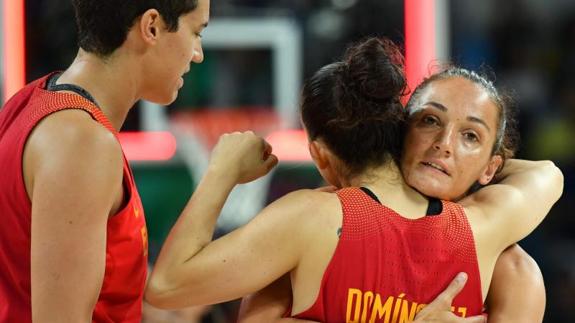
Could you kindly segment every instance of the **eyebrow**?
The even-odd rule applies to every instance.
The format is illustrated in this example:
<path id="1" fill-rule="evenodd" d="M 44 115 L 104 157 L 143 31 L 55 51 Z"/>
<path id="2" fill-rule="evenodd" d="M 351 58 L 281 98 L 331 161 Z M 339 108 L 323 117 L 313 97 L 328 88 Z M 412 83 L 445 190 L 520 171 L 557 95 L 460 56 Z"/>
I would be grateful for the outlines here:
<path id="1" fill-rule="evenodd" d="M 491 131 L 490 127 L 487 124 L 484 120 L 478 117 L 471 116 L 467 116 L 467 120 L 473 122 L 483 125 L 488 131 Z M 439 103 L 433 101 L 429 101 L 424 104 L 430 106 L 439 110 L 443 112 L 447 112 L 449 110 L 445 106 Z"/>
<path id="2" fill-rule="evenodd" d="M 467 117 L 468 122 L 469 121 L 478 123 L 482 125 L 489 131 L 491 131 L 490 127 L 487 124 L 483 119 L 476 117 L 471 116 Z"/>
<path id="3" fill-rule="evenodd" d="M 433 101 L 429 101 L 424 104 L 424 106 L 427 105 L 431 106 L 443 112 L 447 112 L 448 109 L 443 105 L 439 103 Z"/>

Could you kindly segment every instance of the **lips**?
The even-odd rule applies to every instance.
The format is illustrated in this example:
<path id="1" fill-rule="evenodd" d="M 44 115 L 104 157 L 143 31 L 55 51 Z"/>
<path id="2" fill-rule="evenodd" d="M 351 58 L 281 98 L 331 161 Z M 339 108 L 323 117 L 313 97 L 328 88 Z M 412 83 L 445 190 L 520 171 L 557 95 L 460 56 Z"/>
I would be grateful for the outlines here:
<path id="1" fill-rule="evenodd" d="M 449 176 L 450 175 L 446 169 L 446 167 L 440 163 L 436 162 L 428 161 L 424 161 L 420 163 L 426 166 L 433 168 Z"/>

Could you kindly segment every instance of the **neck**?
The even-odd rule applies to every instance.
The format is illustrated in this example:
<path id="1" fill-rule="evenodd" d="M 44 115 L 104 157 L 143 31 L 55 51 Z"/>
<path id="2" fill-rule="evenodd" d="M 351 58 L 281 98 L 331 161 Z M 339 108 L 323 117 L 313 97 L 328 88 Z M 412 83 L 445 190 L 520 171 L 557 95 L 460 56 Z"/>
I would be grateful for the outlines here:
<path id="1" fill-rule="evenodd" d="M 363 186 L 368 186 L 373 185 L 380 182 L 390 183 L 390 185 L 400 184 L 403 180 L 400 171 L 395 162 L 389 161 L 383 165 L 375 167 L 369 167 L 365 170 L 359 174 L 342 180 L 343 186 L 352 186 L 356 187 Z"/>
<path id="2" fill-rule="evenodd" d="M 422 204 L 427 205 L 427 198 L 405 183 L 399 168 L 395 162 L 391 161 L 384 165 L 370 168 L 345 182 L 344 186 L 363 187 L 368 187 L 374 191 L 379 197 L 381 202 L 386 205 L 394 206 L 402 204 L 415 205 Z M 399 205 L 396 209 L 401 209 Z"/>
<path id="3" fill-rule="evenodd" d="M 131 107 L 140 99 L 139 94 L 137 78 L 137 63 L 135 59 L 130 59 L 121 53 L 115 52 L 109 57 L 105 59 L 84 51 L 80 49 L 77 56 L 73 62 L 58 80 L 58 83 L 66 83 L 78 85 L 90 93 L 94 98 L 102 111 L 110 121 L 117 131 L 121 128 Z"/>

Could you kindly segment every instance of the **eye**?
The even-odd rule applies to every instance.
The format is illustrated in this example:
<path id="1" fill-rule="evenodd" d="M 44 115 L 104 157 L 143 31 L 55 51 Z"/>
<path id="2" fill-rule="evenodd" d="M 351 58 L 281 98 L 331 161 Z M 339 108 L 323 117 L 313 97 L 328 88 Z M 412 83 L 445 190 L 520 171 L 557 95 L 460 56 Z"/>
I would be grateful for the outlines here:
<path id="1" fill-rule="evenodd" d="M 466 140 L 470 142 L 478 142 L 479 140 L 479 139 L 478 135 L 472 132 L 465 132 L 463 135 L 465 139 Z"/>
<path id="2" fill-rule="evenodd" d="M 436 117 L 432 115 L 424 115 L 421 120 L 422 124 L 427 125 L 439 125 L 440 123 L 439 119 Z"/>

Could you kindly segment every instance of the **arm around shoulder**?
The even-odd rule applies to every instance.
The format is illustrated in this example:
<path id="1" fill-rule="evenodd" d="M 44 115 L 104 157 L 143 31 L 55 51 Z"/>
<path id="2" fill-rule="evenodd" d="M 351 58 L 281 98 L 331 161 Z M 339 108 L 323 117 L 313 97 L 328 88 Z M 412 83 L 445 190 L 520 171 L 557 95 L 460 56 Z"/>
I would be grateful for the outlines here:
<path id="1" fill-rule="evenodd" d="M 500 251 L 525 237 L 538 226 L 561 195 L 563 190 L 563 175 L 559 168 L 551 161 L 530 161 L 513 159 L 506 162 L 505 166 L 499 175 L 499 183 L 485 187 L 462 200 L 461 204 L 465 207 L 468 215 L 478 215 L 470 217 L 470 221 L 478 221 L 488 225 L 485 229 L 498 237 L 497 242 Z"/>
<path id="2" fill-rule="evenodd" d="M 303 212 L 311 206 L 306 192 L 294 192 L 272 203 L 247 224 L 218 239 L 207 244 L 191 257 L 182 263 L 168 267 L 165 263 L 156 264 L 146 291 L 146 299 L 155 306 L 162 308 L 177 308 L 193 305 L 218 303 L 238 298 L 261 289 L 295 268 L 309 240 L 305 230 L 301 230 Z M 171 248 L 168 244 L 163 248 Z"/>

